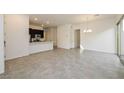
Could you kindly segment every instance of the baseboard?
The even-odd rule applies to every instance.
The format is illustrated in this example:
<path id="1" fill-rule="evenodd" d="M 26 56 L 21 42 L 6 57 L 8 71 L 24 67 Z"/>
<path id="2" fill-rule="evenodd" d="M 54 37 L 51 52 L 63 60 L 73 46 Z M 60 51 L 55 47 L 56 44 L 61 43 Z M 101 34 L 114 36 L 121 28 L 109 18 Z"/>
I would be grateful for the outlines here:
<path id="1" fill-rule="evenodd" d="M 16 56 L 16 57 L 5 58 L 5 61 L 7 61 L 19 58 L 29 56 L 29 54 L 25 54 L 27 55 Z"/>
<path id="2" fill-rule="evenodd" d="M 57 46 L 57 48 L 66 49 L 70 49 L 72 48 L 62 47 Z"/>
<path id="3" fill-rule="evenodd" d="M 90 49 L 83 49 L 86 50 L 93 51 L 105 53 L 114 54 L 118 54 L 114 52 L 109 52 L 100 50 Z"/>

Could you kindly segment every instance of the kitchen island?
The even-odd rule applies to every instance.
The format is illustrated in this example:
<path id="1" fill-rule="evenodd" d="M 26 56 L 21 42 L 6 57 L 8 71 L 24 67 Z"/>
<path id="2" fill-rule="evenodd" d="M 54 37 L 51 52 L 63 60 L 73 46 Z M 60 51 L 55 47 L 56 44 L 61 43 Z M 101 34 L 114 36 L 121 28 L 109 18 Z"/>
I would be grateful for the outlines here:
<path id="1" fill-rule="evenodd" d="M 34 42 L 30 43 L 29 48 L 29 53 L 31 54 L 45 51 L 52 50 L 53 50 L 53 41 L 46 41 L 42 42 Z"/>

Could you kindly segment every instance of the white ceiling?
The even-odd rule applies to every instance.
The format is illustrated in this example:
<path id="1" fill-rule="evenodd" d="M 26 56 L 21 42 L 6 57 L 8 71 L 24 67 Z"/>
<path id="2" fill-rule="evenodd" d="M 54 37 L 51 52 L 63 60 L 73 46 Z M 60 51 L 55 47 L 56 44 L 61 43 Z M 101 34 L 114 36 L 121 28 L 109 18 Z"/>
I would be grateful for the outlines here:
<path id="1" fill-rule="evenodd" d="M 95 15 L 91 14 L 93 15 L 79 14 L 33 14 L 28 16 L 30 16 L 30 24 L 32 24 L 41 26 L 43 24 L 46 26 L 55 26 L 63 24 L 76 24 L 85 22 L 87 19 L 88 16 L 88 21 L 98 20 L 108 18 L 112 18 L 113 16 L 113 18 L 117 16 L 118 15 L 112 14 L 102 14 L 98 15 L 94 14 Z M 36 18 L 39 20 L 34 20 L 34 18 Z M 47 24 L 48 23 L 50 24 Z"/>

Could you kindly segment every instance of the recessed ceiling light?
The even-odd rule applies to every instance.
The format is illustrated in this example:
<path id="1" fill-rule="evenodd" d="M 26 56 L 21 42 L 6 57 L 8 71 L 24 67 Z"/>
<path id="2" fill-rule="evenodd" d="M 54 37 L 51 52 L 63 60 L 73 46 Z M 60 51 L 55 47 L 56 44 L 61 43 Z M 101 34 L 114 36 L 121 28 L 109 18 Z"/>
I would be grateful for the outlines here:
<path id="1" fill-rule="evenodd" d="M 35 21 L 39 20 L 37 19 L 39 18 L 34 18 Z"/>

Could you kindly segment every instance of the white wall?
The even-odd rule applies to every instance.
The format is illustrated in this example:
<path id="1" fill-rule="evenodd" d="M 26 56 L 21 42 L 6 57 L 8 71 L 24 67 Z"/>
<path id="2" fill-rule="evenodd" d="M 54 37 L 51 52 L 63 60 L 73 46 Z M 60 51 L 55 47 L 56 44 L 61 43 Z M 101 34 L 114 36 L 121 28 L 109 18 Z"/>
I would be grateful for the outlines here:
<path id="1" fill-rule="evenodd" d="M 4 72 L 4 32 L 3 27 L 4 21 L 3 23 L 4 19 L 3 15 L 0 15 L 0 74 Z"/>
<path id="2" fill-rule="evenodd" d="M 91 22 L 89 26 L 90 26 L 90 28 L 94 31 L 91 33 L 85 33 L 85 37 L 83 37 L 81 38 L 83 39 L 85 38 L 85 49 L 100 51 L 105 52 L 114 53 L 116 52 L 115 41 L 115 24 L 113 22 L 115 21 L 112 19 L 105 19 L 107 20 L 103 20 L 92 22 Z M 82 44 L 83 46 L 83 41 Z"/>
<path id="3" fill-rule="evenodd" d="M 25 56 L 29 54 L 28 47 L 29 49 L 29 29 L 28 31 L 29 27 L 29 16 L 25 15 L 5 15 L 5 30 L 6 36 L 5 34 L 6 44 L 6 57 L 7 61 L 9 59 L 11 59 L 19 57 Z"/>
<path id="4" fill-rule="evenodd" d="M 71 47 L 71 25 L 69 24 L 70 25 L 66 24 L 68 25 L 62 25 L 57 27 L 57 47 L 61 48 L 70 49 Z"/>
<path id="5" fill-rule="evenodd" d="M 58 26 L 57 33 L 57 40 L 58 38 L 57 42 L 58 47 L 63 48 L 70 49 L 68 48 L 73 48 L 75 47 L 74 36 L 75 30 L 81 29 L 80 30 L 80 38 L 81 44 L 80 44 L 82 48 L 89 50 L 93 50 L 98 51 L 112 53 L 116 53 L 116 46 L 115 42 L 116 36 L 115 38 L 116 23 L 114 18 L 111 18 L 107 19 L 103 19 L 89 22 L 88 26 L 94 31 L 91 33 L 84 33 L 83 31 L 86 27 L 86 23 L 78 24 L 72 24 L 71 26 L 71 24 Z"/>
<path id="6" fill-rule="evenodd" d="M 73 28 L 72 32 L 73 32 L 77 29 L 80 29 L 81 31 L 81 46 L 85 48 L 84 49 L 99 51 L 111 53 L 115 53 L 116 52 L 115 43 L 115 24 L 114 22 L 115 20 L 111 18 L 109 19 L 107 19 L 95 21 L 89 22 L 89 28 L 90 28 L 94 31 L 91 33 L 84 33 L 83 31 L 86 26 L 84 22 L 84 24 L 72 25 L 72 30 Z M 73 49 L 74 45 L 74 40 L 72 37 L 72 43 L 71 41 L 72 45 L 71 45 Z M 73 38 L 74 34 L 74 32 L 72 35 Z"/>

